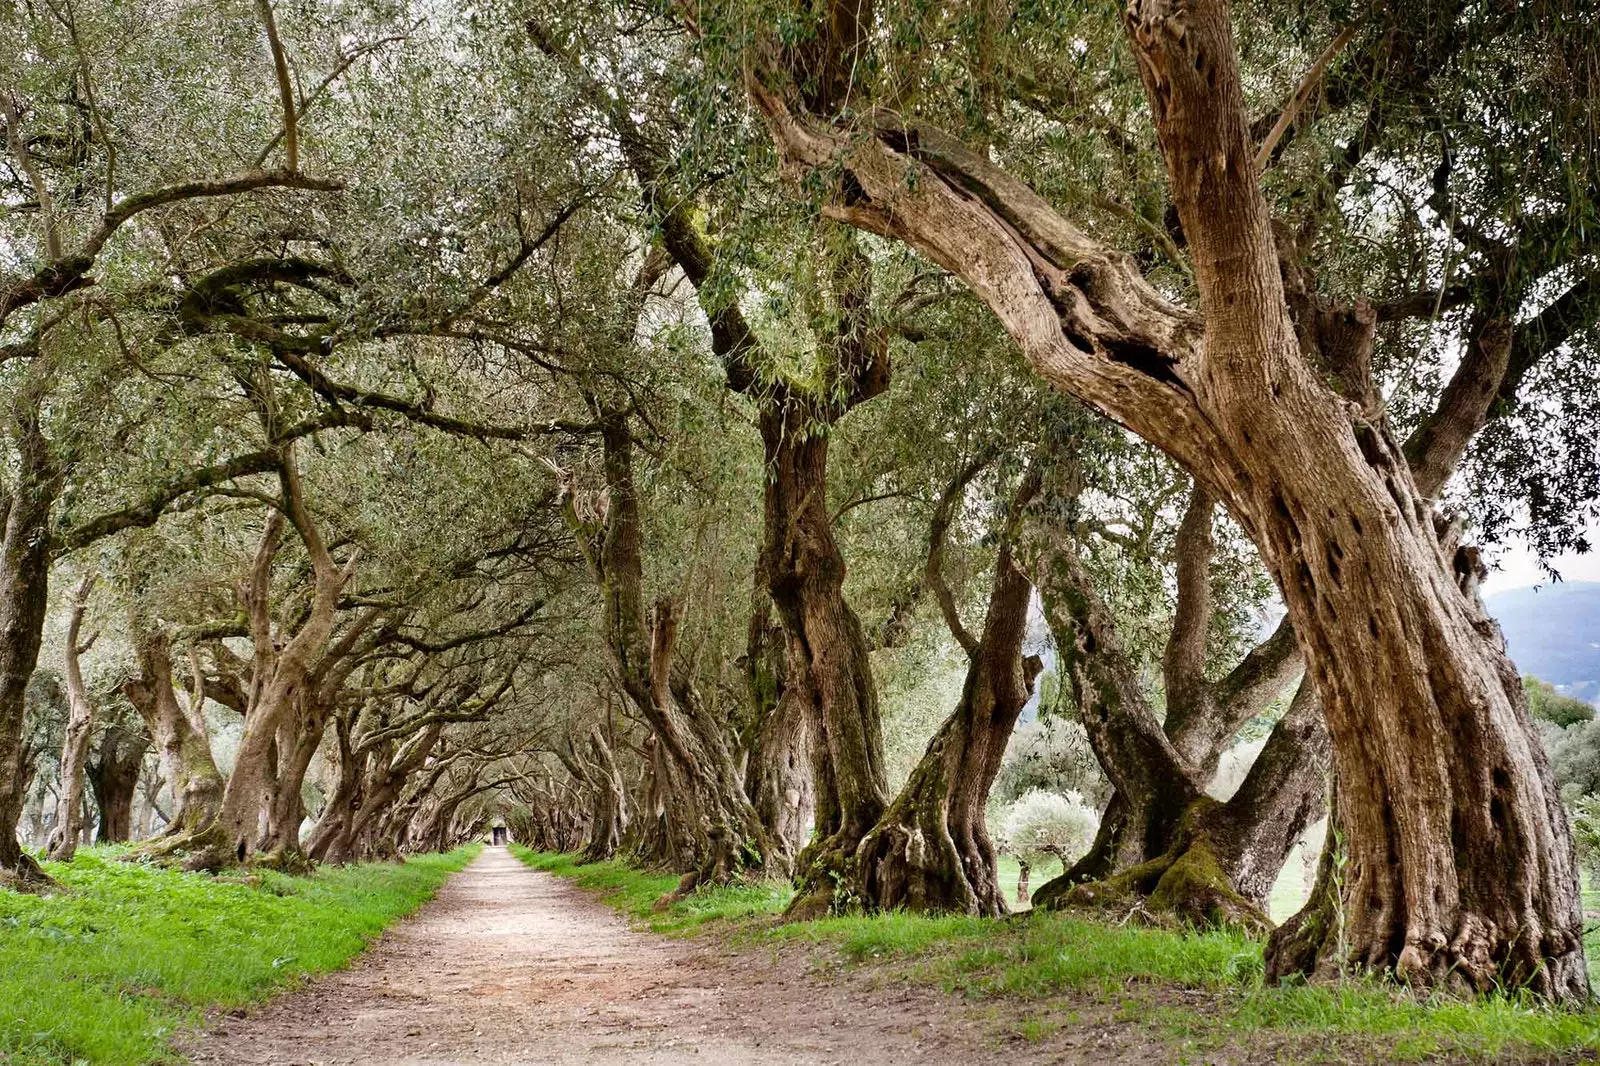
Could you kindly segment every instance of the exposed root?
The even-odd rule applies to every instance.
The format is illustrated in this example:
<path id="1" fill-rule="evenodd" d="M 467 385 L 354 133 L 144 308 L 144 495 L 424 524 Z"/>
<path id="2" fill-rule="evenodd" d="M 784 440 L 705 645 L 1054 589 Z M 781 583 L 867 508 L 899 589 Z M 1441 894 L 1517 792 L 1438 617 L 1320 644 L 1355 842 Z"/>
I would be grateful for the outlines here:
<path id="1" fill-rule="evenodd" d="M 826 839 L 814 841 L 803 850 L 797 862 L 799 885 L 796 893 L 784 913 L 785 920 L 806 921 L 858 908 L 861 902 L 852 894 L 849 886 L 855 883 L 855 840 L 852 834 L 841 834 Z"/>
<path id="2" fill-rule="evenodd" d="M 61 889 L 61 885 L 43 871 L 39 864 L 25 851 L 21 851 L 15 869 L 0 868 L 0 890 L 8 890 L 26 894 L 41 895 L 52 893 Z"/>
<path id="3" fill-rule="evenodd" d="M 1210 836 L 1200 827 L 1210 806 L 1198 802 L 1186 815 L 1175 845 L 1166 854 L 1106 878 L 1073 886 L 1067 885 L 1047 902 L 1049 909 L 1082 908 L 1132 915 L 1142 911 L 1153 921 L 1197 928 L 1234 928 L 1256 937 L 1270 933 L 1274 926 L 1262 909 L 1236 890 L 1217 854 Z"/>

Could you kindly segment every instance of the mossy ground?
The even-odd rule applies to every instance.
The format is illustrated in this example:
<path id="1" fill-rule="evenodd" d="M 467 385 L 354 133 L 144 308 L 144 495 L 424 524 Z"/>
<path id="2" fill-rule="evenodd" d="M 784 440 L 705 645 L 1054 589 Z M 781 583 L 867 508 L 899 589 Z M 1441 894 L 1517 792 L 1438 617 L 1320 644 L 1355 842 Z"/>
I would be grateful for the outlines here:
<path id="1" fill-rule="evenodd" d="M 13 1066 L 77 1063 L 132 1065 L 177 1060 L 170 1041 L 181 1029 L 198 1023 L 205 1008 L 247 1005 L 308 975 L 342 967 L 390 923 L 428 901 L 450 873 L 463 867 L 477 849 L 413 858 L 402 865 L 377 864 L 325 869 L 305 878 L 265 872 L 221 878 L 115 859 L 120 849 L 82 848 L 73 862 L 44 864 L 62 890 L 43 897 L 0 891 L 0 1062 Z"/>
<path id="2" fill-rule="evenodd" d="M 1033 913 L 1004 920 L 888 913 L 785 923 L 775 920 L 790 896 L 784 885 L 728 886 L 697 894 L 657 912 L 652 905 L 676 879 L 642 872 L 617 861 L 580 867 L 573 856 L 541 854 L 515 848 L 522 861 L 602 892 L 605 901 L 655 930 L 684 936 L 713 929 L 743 945 L 806 944 L 842 965 L 880 967 L 886 975 L 972 997 L 1024 1004 L 1030 1026 L 1041 1034 L 1038 1005 L 1070 1020 L 1069 998 L 1112 1010 L 1116 1016 L 1172 1043 L 1175 1060 L 1237 1041 L 1280 1037 L 1312 1051 L 1321 1046 L 1333 1062 L 1351 1054 L 1388 1060 L 1420 1061 L 1440 1056 L 1585 1059 L 1600 1054 L 1600 1010 L 1552 1010 L 1520 996 L 1497 996 L 1469 1002 L 1440 997 L 1423 999 L 1383 982 L 1353 979 L 1339 986 L 1267 986 L 1262 979 L 1262 941 L 1233 932 L 1173 932 L 1130 925 L 1114 926 L 1068 913 Z M 1600 935 L 1590 935 L 1591 967 L 1600 959 Z"/>

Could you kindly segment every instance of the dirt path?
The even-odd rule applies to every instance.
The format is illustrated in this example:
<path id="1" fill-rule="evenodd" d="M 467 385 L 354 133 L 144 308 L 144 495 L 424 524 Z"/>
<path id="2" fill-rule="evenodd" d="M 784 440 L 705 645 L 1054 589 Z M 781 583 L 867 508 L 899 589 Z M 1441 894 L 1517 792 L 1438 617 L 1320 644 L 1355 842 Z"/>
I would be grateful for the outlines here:
<path id="1" fill-rule="evenodd" d="M 873 1063 L 966 1063 L 995 1054 L 1002 1024 L 989 1013 L 934 992 L 860 980 L 826 981 L 806 976 L 802 966 L 753 951 L 730 957 L 714 944 L 676 940 L 634 930 L 614 913 L 568 883 L 525 867 L 502 848 L 488 848 L 414 917 L 398 925 L 354 965 L 242 1017 L 226 1017 L 188 1049 L 196 1063 L 256 1064 L 657 1063 L 861 1063 L 867 1050 Z M 1077 1061 L 1116 1062 L 1126 1048 L 1090 1056 Z M 1044 1061 L 1061 1061 L 1059 1045 Z"/>

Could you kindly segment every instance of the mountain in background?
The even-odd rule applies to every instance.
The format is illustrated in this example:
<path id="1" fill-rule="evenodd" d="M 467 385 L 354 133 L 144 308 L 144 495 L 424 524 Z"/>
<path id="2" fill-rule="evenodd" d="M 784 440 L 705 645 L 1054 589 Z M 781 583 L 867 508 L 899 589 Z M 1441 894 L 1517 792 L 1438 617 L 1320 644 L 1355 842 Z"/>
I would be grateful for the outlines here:
<path id="1" fill-rule="evenodd" d="M 1591 702 L 1600 702 L 1600 582 L 1561 582 L 1507 591 L 1486 598 L 1487 608 L 1499 621 L 1507 639 L 1509 651 L 1520 672 L 1533 675 L 1556 686 L 1560 692 Z"/>

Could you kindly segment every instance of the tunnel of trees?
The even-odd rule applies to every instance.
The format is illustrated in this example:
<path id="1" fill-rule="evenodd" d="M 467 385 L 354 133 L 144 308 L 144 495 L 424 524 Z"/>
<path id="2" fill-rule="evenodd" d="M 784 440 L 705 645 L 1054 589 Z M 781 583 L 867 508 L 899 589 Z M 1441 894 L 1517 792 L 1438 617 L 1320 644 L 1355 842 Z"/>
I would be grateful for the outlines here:
<path id="1" fill-rule="evenodd" d="M 1600 498 L 1600 26 L 1575 1 L 1330 3 L 918 4 L 840 0 L 325 5 L 45 2 L 0 13 L 0 886 L 34 890 L 82 844 L 132 842 L 131 856 L 201 870 L 394 859 L 485 835 L 498 818 L 520 843 L 681 873 L 680 893 L 742 877 L 794 880 L 793 919 L 852 909 L 1007 914 L 998 856 L 1063 860 L 1031 902 L 1259 932 L 1272 978 L 1373 970 L 1421 985 L 1587 999 L 1577 864 L 1600 816 L 1600 736 L 1581 707 L 1520 676 L 1479 593 L 1489 549 L 1517 538 L 1545 558 L 1580 549 Z M 1275 927 L 1267 906 L 1275 882 L 1321 852 L 1304 909 Z"/>

